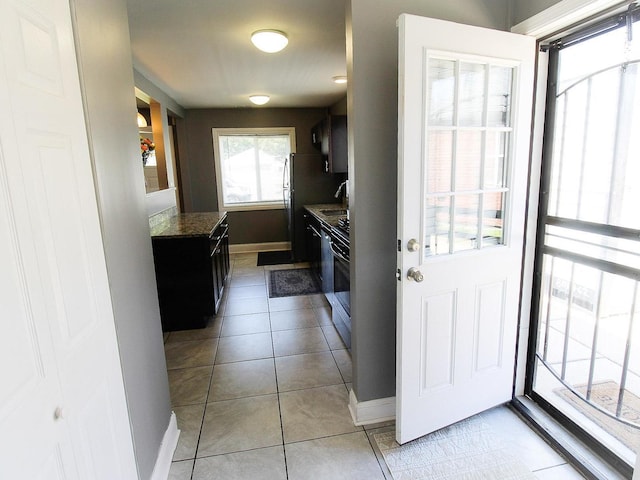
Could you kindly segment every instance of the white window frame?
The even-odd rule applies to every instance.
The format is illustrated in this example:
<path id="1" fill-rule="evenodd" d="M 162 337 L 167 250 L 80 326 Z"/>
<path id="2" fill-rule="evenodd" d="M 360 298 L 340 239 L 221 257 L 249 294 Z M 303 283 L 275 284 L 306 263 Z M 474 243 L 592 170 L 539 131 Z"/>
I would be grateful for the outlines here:
<path id="1" fill-rule="evenodd" d="M 296 153 L 296 147 L 295 127 L 264 127 L 260 128 L 212 128 L 212 134 L 215 166 L 218 206 L 219 210 L 232 211 L 243 211 L 262 210 L 285 209 L 284 200 L 265 202 L 253 202 L 249 204 L 234 204 L 228 205 L 224 203 L 222 171 L 221 158 L 219 144 L 220 136 L 239 135 L 288 135 L 290 140 L 290 153 Z"/>

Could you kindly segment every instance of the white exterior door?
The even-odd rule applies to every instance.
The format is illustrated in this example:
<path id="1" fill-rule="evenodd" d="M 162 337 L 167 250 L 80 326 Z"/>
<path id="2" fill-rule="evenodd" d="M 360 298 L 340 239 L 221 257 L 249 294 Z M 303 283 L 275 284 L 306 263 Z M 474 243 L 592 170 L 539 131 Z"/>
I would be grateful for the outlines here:
<path id="1" fill-rule="evenodd" d="M 136 479 L 137 473 L 118 353 L 89 150 L 83 112 L 68 0 L 29 1 L 1 0 L 0 5 L 0 191 L 0 370 L 0 479 Z"/>
<path id="2" fill-rule="evenodd" d="M 397 441 L 404 443 L 512 399 L 525 212 L 535 41 L 529 37 L 403 14 L 400 18 L 399 91 L 398 269 L 401 276 L 398 286 L 397 381 Z M 412 267 L 417 271 L 413 279 L 407 276 Z"/>

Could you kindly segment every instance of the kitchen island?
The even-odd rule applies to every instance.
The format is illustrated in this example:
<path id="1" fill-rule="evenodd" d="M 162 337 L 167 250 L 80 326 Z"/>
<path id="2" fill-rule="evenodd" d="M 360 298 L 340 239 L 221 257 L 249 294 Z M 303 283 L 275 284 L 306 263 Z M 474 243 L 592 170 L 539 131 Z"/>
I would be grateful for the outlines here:
<path id="1" fill-rule="evenodd" d="M 183 330 L 205 327 L 210 317 L 216 314 L 220 305 L 229 269 L 229 242 L 227 212 L 197 212 L 178 214 L 151 228 L 151 234 L 159 302 L 163 331 Z"/>

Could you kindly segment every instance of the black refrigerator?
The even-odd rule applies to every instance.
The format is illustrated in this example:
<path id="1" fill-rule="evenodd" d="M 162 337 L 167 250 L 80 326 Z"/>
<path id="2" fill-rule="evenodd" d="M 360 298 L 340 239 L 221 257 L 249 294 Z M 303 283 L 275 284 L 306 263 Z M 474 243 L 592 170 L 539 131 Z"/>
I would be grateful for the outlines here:
<path id="1" fill-rule="evenodd" d="M 304 205 L 338 203 L 341 199 L 334 196 L 341 182 L 346 178 L 346 174 L 328 174 L 323 172 L 324 158 L 319 154 L 298 154 L 294 153 L 286 160 L 283 173 L 283 199 L 288 221 L 288 233 L 291 244 L 292 260 L 298 262 L 307 260 L 305 237 Z"/>

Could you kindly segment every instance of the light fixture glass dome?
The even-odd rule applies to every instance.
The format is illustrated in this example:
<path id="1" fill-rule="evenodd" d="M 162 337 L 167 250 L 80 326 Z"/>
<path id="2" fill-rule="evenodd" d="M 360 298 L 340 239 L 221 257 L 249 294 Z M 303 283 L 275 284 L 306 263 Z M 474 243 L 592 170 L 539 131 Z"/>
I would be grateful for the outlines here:
<path id="1" fill-rule="evenodd" d="M 137 123 L 139 128 L 143 128 L 148 126 L 148 124 L 145 117 L 139 112 L 137 114 Z"/>
<path id="2" fill-rule="evenodd" d="M 283 31 L 264 29 L 266 30 L 259 30 L 252 33 L 251 38 L 252 43 L 259 49 L 267 53 L 275 53 L 280 51 L 286 47 L 288 43 L 287 35 Z"/>
<path id="3" fill-rule="evenodd" d="M 269 102 L 270 98 L 268 95 L 251 95 L 249 98 L 251 102 L 257 105 L 263 105 Z"/>

